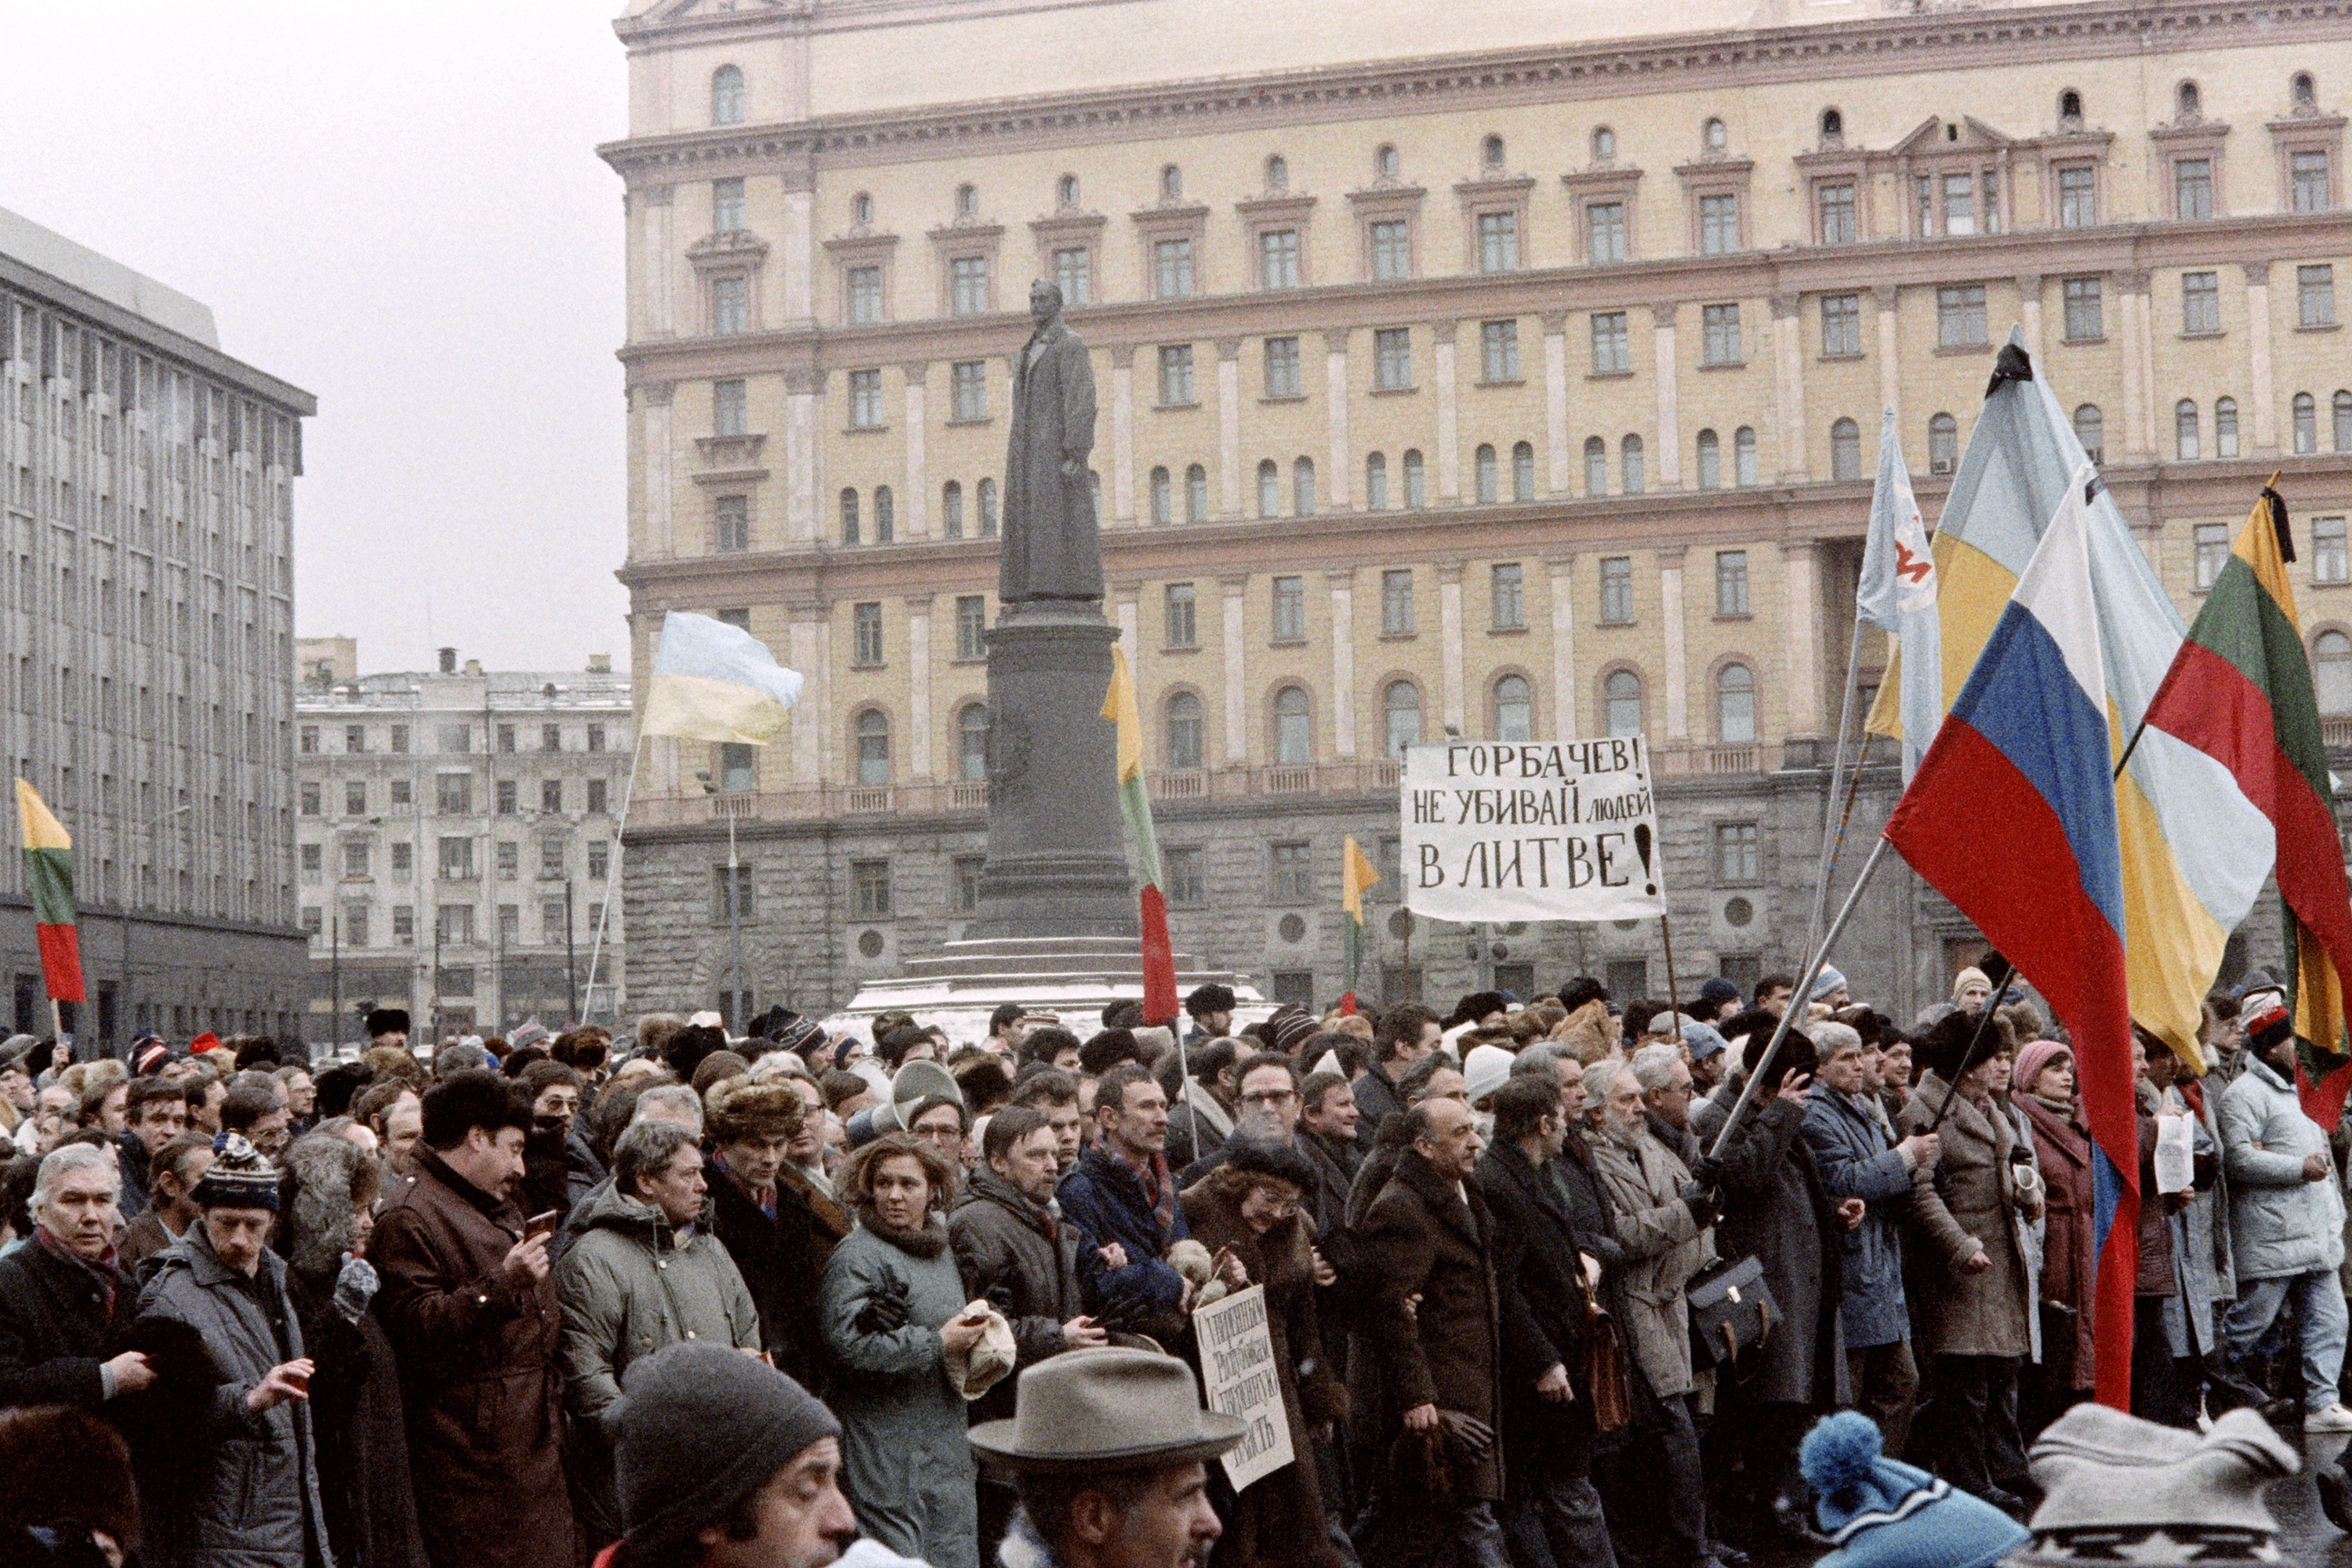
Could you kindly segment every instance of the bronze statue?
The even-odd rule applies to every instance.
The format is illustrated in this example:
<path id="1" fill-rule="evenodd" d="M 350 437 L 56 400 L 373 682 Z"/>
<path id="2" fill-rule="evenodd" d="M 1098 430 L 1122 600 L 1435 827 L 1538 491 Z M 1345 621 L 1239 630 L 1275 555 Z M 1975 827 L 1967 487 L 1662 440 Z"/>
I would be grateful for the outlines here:
<path id="1" fill-rule="evenodd" d="M 1003 500 L 1000 598 L 1007 605 L 1032 600 L 1100 600 L 1105 593 L 1089 462 L 1097 412 L 1089 354 L 1085 343 L 1061 321 L 1062 296 L 1055 285 L 1040 279 L 1031 287 L 1030 306 L 1036 328 L 1015 361 L 1012 418 Z"/>

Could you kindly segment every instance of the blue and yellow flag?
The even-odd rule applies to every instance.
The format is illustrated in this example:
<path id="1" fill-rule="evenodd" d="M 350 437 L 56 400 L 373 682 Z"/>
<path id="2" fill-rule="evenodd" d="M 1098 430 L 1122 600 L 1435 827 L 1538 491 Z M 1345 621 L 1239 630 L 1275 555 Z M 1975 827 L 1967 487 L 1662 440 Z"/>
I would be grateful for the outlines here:
<path id="1" fill-rule="evenodd" d="M 655 659 L 642 725 L 643 734 L 711 742 L 765 744 L 784 728 L 803 689 L 803 676 L 779 665 L 767 647 L 747 631 L 709 616 L 675 611 L 667 614 Z"/>

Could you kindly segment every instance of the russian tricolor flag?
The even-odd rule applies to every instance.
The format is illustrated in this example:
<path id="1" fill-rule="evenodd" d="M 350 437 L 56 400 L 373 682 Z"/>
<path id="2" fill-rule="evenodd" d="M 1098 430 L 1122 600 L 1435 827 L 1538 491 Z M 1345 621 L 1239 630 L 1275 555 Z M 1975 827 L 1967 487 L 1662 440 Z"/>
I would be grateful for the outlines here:
<path id="1" fill-rule="evenodd" d="M 2087 463 L 2077 471 L 1978 660 L 1885 828 L 1885 836 L 1917 873 L 1955 904 L 2034 984 L 2072 1034 L 2086 1124 L 2095 1143 L 2096 1278 L 2096 1398 L 2127 1411 L 2137 1261 L 2137 1137 L 2134 1094 L 2136 1066 L 2126 986 L 2124 900 L 2106 685 L 2087 550 Z"/>

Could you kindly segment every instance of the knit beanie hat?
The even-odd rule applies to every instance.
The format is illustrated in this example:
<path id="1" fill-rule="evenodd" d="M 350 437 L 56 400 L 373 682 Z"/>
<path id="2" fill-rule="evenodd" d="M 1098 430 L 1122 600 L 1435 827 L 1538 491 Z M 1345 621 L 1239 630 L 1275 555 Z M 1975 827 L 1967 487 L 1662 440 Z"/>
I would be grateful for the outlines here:
<path id="1" fill-rule="evenodd" d="M 1718 1012 L 1725 1004 L 1738 1004 L 1744 1000 L 1740 988 L 1736 983 L 1725 977 L 1716 976 L 1705 982 L 1698 992 L 1697 1004 L 1701 1013 L 1711 1016 Z"/>
<path id="2" fill-rule="evenodd" d="M 1493 1045 L 1480 1045 L 1469 1050 L 1464 1067 L 1466 1102 L 1474 1107 L 1502 1088 L 1508 1080 L 1514 1058 L 1511 1053 Z"/>
<path id="3" fill-rule="evenodd" d="M 261 1209 L 275 1213 L 279 1209 L 279 1173 L 243 1134 L 225 1131 L 214 1141 L 215 1159 L 190 1194 L 200 1209 L 215 1207 Z"/>
<path id="4" fill-rule="evenodd" d="M 1822 1419 L 1807 1435 L 1801 1445 L 1800 1458 L 1804 1478 L 1819 1496 L 1816 1517 L 1836 1549 L 1818 1560 L 1818 1568 L 1988 1568 L 2032 1539 L 2025 1529 L 1996 1508 L 1916 1468 L 1884 1458 L 1880 1430 L 1868 1416 L 1849 1409 Z"/>
<path id="5" fill-rule="evenodd" d="M 673 1344 L 634 1364 L 625 1376 L 623 1395 L 603 1417 L 613 1448 L 617 1495 L 631 1551 L 652 1554 L 683 1544 L 763 1486 L 775 1472 L 823 1437 L 839 1436 L 840 1425 L 827 1407 L 790 1377 L 733 1349 L 697 1342 Z"/>
<path id="6" fill-rule="evenodd" d="M 1847 987 L 1847 979 L 1837 967 L 1825 963 L 1818 973 L 1809 1000 L 1821 1001 Z"/>
<path id="7" fill-rule="evenodd" d="M 1691 1020 L 1685 1023 L 1681 1032 L 1681 1038 L 1692 1061 L 1704 1060 L 1727 1048 L 1727 1042 L 1715 1025 L 1696 1020 Z"/>

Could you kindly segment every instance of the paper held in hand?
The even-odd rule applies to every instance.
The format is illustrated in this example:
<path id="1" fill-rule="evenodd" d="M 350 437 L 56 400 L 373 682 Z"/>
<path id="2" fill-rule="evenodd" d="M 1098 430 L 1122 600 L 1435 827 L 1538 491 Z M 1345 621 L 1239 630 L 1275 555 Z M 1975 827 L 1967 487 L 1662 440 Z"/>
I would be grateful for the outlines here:
<path id="1" fill-rule="evenodd" d="M 1293 1461 L 1295 1457 L 1262 1285 L 1250 1287 L 1193 1312 L 1209 1408 L 1243 1419 L 1246 1429 L 1239 1445 L 1221 1457 L 1231 1485 L 1237 1492 Z"/>
<path id="2" fill-rule="evenodd" d="M 1666 912 L 1646 742 L 1639 736 L 1570 742 L 1430 743 L 1407 747 L 1401 783 L 1402 865 L 1407 905 L 1416 916 L 1459 921 L 1597 921 L 1657 917 Z"/>

